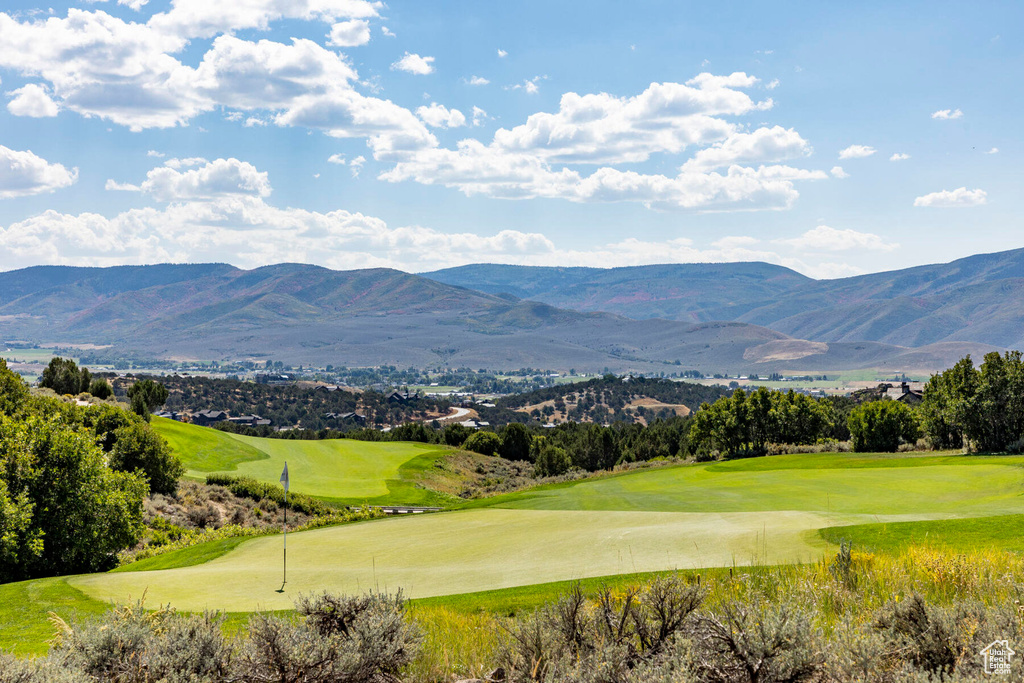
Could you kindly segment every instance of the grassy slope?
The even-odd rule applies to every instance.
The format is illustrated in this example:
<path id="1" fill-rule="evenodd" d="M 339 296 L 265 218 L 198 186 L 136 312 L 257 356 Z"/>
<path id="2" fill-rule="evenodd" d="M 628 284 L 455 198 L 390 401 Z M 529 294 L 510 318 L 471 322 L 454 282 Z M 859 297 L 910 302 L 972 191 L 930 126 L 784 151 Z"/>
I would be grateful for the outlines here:
<path id="1" fill-rule="evenodd" d="M 80 591 L 69 586 L 65 578 L 48 578 L 0 585 L 0 650 L 9 650 L 20 655 L 44 654 L 47 649 L 47 641 L 53 636 L 54 630 L 47 617 L 51 611 L 66 620 L 100 614 L 110 607 L 108 603 L 88 597 Z"/>
<path id="2" fill-rule="evenodd" d="M 212 429 L 154 418 L 153 425 L 169 442 L 186 466 L 189 476 L 200 478 L 210 473 L 219 472 L 249 476 L 266 482 L 277 483 L 286 460 L 288 464 L 292 490 L 341 503 L 435 505 L 444 502 L 439 496 L 415 485 L 416 473 L 432 466 L 435 459 L 451 451 L 445 447 L 407 442 L 367 442 L 345 439 L 310 441 L 257 438 L 231 434 Z"/>

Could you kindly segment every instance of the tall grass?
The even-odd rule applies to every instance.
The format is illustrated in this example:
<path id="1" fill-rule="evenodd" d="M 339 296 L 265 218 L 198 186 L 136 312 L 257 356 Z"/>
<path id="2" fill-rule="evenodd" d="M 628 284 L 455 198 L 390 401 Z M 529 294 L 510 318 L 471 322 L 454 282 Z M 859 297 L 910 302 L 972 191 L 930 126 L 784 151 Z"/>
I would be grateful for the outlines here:
<path id="1" fill-rule="evenodd" d="M 874 554 L 852 550 L 846 570 L 837 570 L 835 557 L 811 564 L 713 569 L 680 573 L 689 582 L 700 582 L 706 592 L 703 609 L 714 613 L 736 604 L 783 604 L 804 606 L 813 625 L 828 639 L 843 640 L 853 628 L 873 628 L 882 612 L 918 595 L 928 603 L 941 607 L 972 602 L 991 612 L 1017 611 L 1017 633 L 1024 633 L 1024 556 L 1000 550 L 963 552 L 915 546 L 894 554 Z M 497 665 L 499 652 L 510 644 L 510 631 L 526 615 L 522 609 L 510 617 L 498 590 L 491 592 L 496 610 L 489 609 L 488 604 L 461 599 L 446 606 L 441 598 L 422 605 L 413 604 L 410 614 L 424 633 L 423 645 L 408 670 L 407 680 L 423 683 L 484 676 Z M 619 598 L 652 580 L 654 576 L 621 581 L 609 576 L 607 587 Z M 551 592 L 534 591 L 537 609 L 566 593 L 565 584 L 552 588 Z M 596 582 L 588 580 L 587 587 L 592 589 Z M 595 600 L 598 591 L 588 591 Z"/>

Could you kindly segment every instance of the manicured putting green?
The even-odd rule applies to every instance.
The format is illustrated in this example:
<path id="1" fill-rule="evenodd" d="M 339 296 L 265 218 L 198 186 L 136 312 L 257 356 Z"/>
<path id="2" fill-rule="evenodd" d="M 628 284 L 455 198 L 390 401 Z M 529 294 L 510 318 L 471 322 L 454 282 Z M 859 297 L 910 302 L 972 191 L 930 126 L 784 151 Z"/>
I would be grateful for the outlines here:
<path id="1" fill-rule="evenodd" d="M 247 437 L 154 417 L 153 426 L 167 440 L 186 466 L 188 477 L 202 478 L 211 473 L 224 473 L 252 477 L 262 481 L 277 483 L 286 460 L 289 468 L 291 491 L 337 500 L 373 499 L 388 495 L 403 478 L 401 470 L 417 457 L 429 460 L 449 452 L 446 447 L 408 442 L 369 442 L 346 439 L 309 441 Z M 413 495 L 413 500 L 392 502 L 417 503 L 417 496 Z"/>
<path id="2" fill-rule="evenodd" d="M 288 583 L 284 593 L 276 593 L 281 584 L 282 539 L 278 536 L 254 539 L 204 565 L 160 571 L 101 574 L 70 578 L 68 583 L 95 599 L 122 601 L 145 592 L 150 603 L 170 603 L 179 609 L 244 611 L 289 608 L 298 594 L 322 590 L 353 592 L 402 589 L 408 597 L 425 597 L 621 573 L 819 559 L 825 545 L 813 531 L 829 523 L 822 514 L 799 512 L 751 513 L 702 513 L 472 510 L 383 520 L 293 534 L 288 537 Z M 842 521 L 868 521 L 867 517 L 849 517 Z"/>

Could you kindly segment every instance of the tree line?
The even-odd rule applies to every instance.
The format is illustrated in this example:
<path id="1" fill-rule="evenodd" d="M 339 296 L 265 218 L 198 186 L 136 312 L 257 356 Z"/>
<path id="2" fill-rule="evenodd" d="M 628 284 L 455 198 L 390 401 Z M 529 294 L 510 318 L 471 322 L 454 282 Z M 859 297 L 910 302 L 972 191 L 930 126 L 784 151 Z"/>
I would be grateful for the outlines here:
<path id="1" fill-rule="evenodd" d="M 78 366 L 73 360 L 55 356 L 44 369 L 40 379 L 40 386 L 51 390 L 60 395 L 73 395 L 88 394 L 102 400 L 109 399 L 115 392 L 105 377 L 94 377 L 88 368 Z M 132 382 L 128 387 L 125 394 L 133 412 L 148 421 L 151 413 L 167 401 L 168 391 L 163 384 L 147 378 Z"/>
<path id="2" fill-rule="evenodd" d="M 978 452 L 1024 452 L 1024 362 L 1020 351 L 1011 351 L 1003 354 L 993 352 L 985 355 L 980 366 L 976 368 L 970 356 L 964 358 L 951 368 L 930 378 L 925 388 L 920 414 L 923 429 L 938 448 L 962 448 Z"/>

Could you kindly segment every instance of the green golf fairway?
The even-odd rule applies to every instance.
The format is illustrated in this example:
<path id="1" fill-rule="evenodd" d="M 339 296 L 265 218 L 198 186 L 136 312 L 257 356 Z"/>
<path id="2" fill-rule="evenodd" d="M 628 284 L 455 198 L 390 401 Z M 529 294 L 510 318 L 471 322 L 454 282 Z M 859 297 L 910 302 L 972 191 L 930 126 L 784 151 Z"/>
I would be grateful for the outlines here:
<path id="1" fill-rule="evenodd" d="M 544 487 L 497 497 L 478 503 L 490 507 L 559 510 L 618 510 L 751 512 L 773 510 L 797 510 L 829 513 L 933 515 L 961 517 L 1024 513 L 1024 467 L 1024 458 L 1012 457 L 935 456 L 924 458 L 913 457 L 842 455 L 779 456 L 688 467 L 655 469 L 574 484 Z M 841 467 L 844 457 L 854 466 Z"/>
<path id="2" fill-rule="evenodd" d="M 250 477 L 270 483 L 278 483 L 285 461 L 288 463 L 291 491 L 336 500 L 354 500 L 379 498 L 395 492 L 393 484 L 402 480 L 400 469 L 421 455 L 430 460 L 451 451 L 443 446 L 406 442 L 367 442 L 348 439 L 312 440 L 293 440 L 249 437 L 154 417 L 152 426 L 166 439 L 187 468 L 187 477 L 202 478 L 211 473 L 224 473 Z M 412 504 L 419 502 L 414 494 L 410 500 L 390 501 Z"/>
<path id="3" fill-rule="evenodd" d="M 256 538 L 205 564 L 177 569 L 92 575 L 68 579 L 70 585 L 99 600 L 123 600 L 146 592 L 150 599 L 190 610 L 212 608 L 235 611 L 288 607 L 296 594 L 320 590 L 351 592 L 402 588 L 410 597 L 425 597 L 622 573 L 819 559 L 827 545 L 816 530 L 831 526 L 1024 513 L 1022 459 L 943 456 L 920 458 L 811 455 L 649 470 L 526 491 L 477 502 L 479 509 L 368 522 L 295 534 L 289 537 L 289 580 L 285 592 L 280 594 L 281 537 Z"/>

